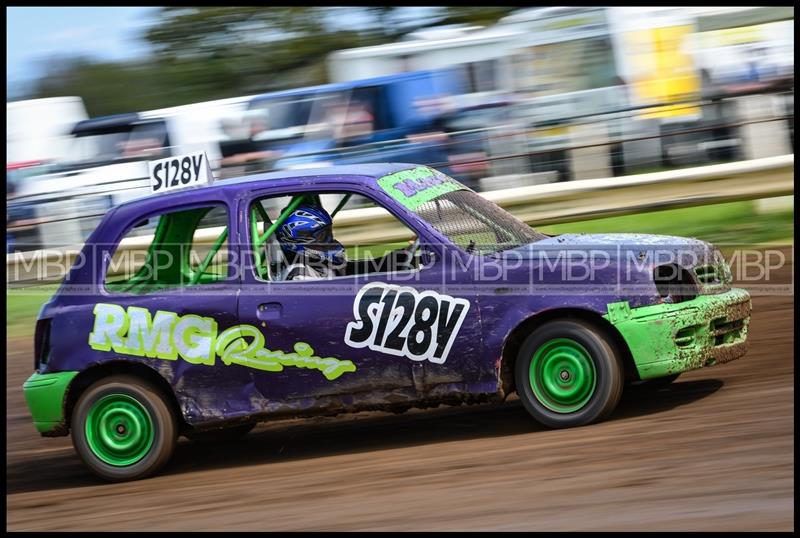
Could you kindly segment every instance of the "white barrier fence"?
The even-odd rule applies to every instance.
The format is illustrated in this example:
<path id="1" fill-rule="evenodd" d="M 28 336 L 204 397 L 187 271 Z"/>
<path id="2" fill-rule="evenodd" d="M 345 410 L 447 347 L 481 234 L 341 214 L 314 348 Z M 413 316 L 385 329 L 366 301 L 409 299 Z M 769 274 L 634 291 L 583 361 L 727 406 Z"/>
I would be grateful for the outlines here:
<path id="1" fill-rule="evenodd" d="M 793 154 L 744 161 L 638 175 L 535 185 L 480 193 L 531 225 L 551 224 L 648 211 L 790 195 L 794 192 Z M 375 244 L 410 239 L 412 233 L 383 208 L 374 207 L 341 211 L 334 220 L 337 239 L 345 244 Z M 7 256 L 7 283 L 37 283 L 54 282 L 63 278 L 65 269 L 71 266 L 82 246 L 14 253 Z M 152 241 L 152 235 L 124 239 L 117 252 L 145 250 Z M 195 236 L 195 244 L 212 244 L 224 228 L 201 229 Z M 501 179 L 523 183 L 529 178 L 522 176 Z"/>

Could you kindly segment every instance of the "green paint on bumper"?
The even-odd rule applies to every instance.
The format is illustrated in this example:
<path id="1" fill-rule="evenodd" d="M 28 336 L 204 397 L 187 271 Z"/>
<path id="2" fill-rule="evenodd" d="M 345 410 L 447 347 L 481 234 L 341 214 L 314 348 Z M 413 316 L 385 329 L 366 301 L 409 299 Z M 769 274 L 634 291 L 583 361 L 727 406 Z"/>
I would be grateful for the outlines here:
<path id="1" fill-rule="evenodd" d="M 34 373 L 23 385 L 23 390 L 26 402 L 33 418 L 36 429 L 42 434 L 53 433 L 63 430 L 65 425 L 64 408 L 64 397 L 70 383 L 79 372 L 75 371 L 44 374 Z"/>
<path id="2" fill-rule="evenodd" d="M 651 379 L 734 360 L 744 355 L 748 349 L 746 341 L 751 309 L 750 293 L 742 289 L 732 289 L 725 293 L 714 295 L 701 295 L 692 300 L 674 304 L 663 304 L 631 309 L 627 301 L 608 304 L 608 312 L 604 317 L 618 329 L 628 345 L 641 379 Z"/>

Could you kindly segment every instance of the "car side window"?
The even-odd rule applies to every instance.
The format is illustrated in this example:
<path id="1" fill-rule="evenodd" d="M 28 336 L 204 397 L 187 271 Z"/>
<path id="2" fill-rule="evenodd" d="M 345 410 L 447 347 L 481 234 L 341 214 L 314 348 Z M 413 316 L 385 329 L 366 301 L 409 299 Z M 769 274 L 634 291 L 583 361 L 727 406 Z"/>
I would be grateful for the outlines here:
<path id="1" fill-rule="evenodd" d="M 415 232 L 391 214 L 380 224 L 367 229 L 357 224 L 359 213 L 386 210 L 368 197 L 350 192 L 340 191 L 324 193 L 296 193 L 275 197 L 265 197 L 254 200 L 250 205 L 248 230 L 251 239 L 254 273 L 259 280 L 270 281 L 315 280 L 365 274 L 415 270 L 419 268 L 419 243 Z M 377 233 L 389 239 L 378 242 L 371 239 Z"/>
<path id="2" fill-rule="evenodd" d="M 141 294 L 167 289 L 214 283 L 226 279 L 230 269 L 228 242 L 228 212 L 225 205 L 219 204 L 168 212 L 140 220 L 125 235 L 116 246 L 114 254 L 106 264 L 104 284 L 108 291 Z"/>

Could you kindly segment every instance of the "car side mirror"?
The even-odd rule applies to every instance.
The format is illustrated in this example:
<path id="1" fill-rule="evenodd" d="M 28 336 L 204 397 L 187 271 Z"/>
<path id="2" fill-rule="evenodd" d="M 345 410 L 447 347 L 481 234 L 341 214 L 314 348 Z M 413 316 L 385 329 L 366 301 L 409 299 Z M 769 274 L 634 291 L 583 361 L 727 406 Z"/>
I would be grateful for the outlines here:
<path id="1" fill-rule="evenodd" d="M 420 254 L 420 268 L 428 267 L 434 264 L 436 260 L 436 254 L 432 251 L 427 249 L 423 249 Z"/>

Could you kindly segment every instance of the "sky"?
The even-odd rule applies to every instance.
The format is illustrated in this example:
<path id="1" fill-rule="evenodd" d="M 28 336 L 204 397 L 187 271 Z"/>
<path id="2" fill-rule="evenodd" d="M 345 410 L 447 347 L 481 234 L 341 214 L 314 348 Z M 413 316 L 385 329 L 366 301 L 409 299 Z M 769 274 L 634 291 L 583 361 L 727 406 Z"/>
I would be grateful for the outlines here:
<path id="1" fill-rule="evenodd" d="M 149 52 L 146 42 L 138 38 L 154 19 L 158 7 L 142 7 L 104 8 L 95 7 L 75 8 L 47 7 L 42 8 L 22 7 L 7 7 L 7 89 L 12 95 L 42 74 L 41 60 L 54 56 L 87 54 L 94 58 L 112 60 L 130 59 L 145 55 Z"/>
<path id="2" fill-rule="evenodd" d="M 159 7 L 38 7 L 7 7 L 7 90 L 9 99 L 17 98 L 37 78 L 45 74 L 42 65 L 43 60 L 57 56 L 72 56 L 84 54 L 96 59 L 107 60 L 127 60 L 147 55 L 150 51 L 148 44 L 142 37 L 145 30 L 155 22 Z M 359 8 L 337 8 L 343 10 L 333 13 L 329 22 L 334 26 L 344 27 L 362 24 L 367 20 Z M 403 24 L 406 17 L 425 17 L 436 11 L 436 7 L 408 7 L 397 19 L 396 24 Z"/>

